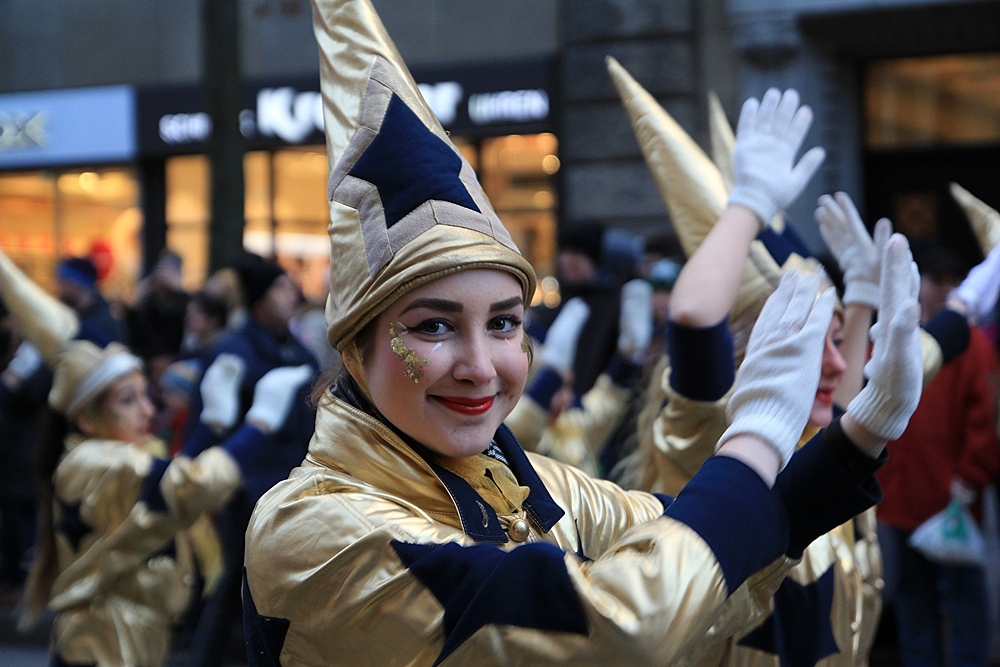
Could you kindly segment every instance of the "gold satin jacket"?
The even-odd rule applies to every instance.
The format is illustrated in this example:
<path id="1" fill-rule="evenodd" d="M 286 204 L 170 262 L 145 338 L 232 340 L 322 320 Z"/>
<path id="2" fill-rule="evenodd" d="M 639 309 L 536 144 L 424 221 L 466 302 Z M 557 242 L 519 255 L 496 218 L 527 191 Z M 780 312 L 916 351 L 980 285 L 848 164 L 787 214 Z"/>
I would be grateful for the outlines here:
<path id="1" fill-rule="evenodd" d="M 782 555 L 786 541 L 784 505 L 748 468 L 727 457 L 714 457 L 676 500 L 629 491 L 542 456 L 524 453 L 503 426 L 495 438 L 519 483 L 531 489 L 525 503 L 526 532 L 513 529 L 521 517 L 497 516 L 464 480 L 435 465 L 376 416 L 334 396 L 319 405 L 316 430 L 305 462 L 259 500 L 248 528 L 243 599 L 249 662 L 253 665 L 402 665 L 473 664 L 690 665 L 699 652 L 754 620 L 790 565 Z"/>
<path id="2" fill-rule="evenodd" d="M 57 614 L 53 629 L 52 648 L 66 663 L 154 667 L 162 664 L 167 656 L 172 621 L 188 602 L 191 580 L 190 550 L 177 543 L 177 557 L 164 553 L 178 532 L 192 524 L 204 511 L 219 507 L 241 483 L 240 470 L 234 458 L 221 447 L 211 447 L 196 458 L 179 457 L 171 460 L 158 458 L 142 447 L 118 441 L 91 439 L 71 436 L 54 475 L 54 516 L 58 572 L 51 589 L 48 608 Z"/>
<path id="3" fill-rule="evenodd" d="M 826 667 L 859 667 L 867 664 L 881 613 L 882 561 L 875 528 L 874 509 L 869 509 L 850 521 L 818 537 L 806 548 L 776 593 L 780 613 L 774 615 L 775 601 L 769 602 L 769 613 L 747 632 L 703 656 L 700 666 L 779 667 L 783 658 L 791 664 L 814 664 Z M 660 406 L 645 442 L 640 444 L 642 465 L 632 464 L 638 477 L 636 487 L 660 493 L 676 494 L 712 454 L 727 425 L 725 410 L 730 393 L 715 401 L 696 401 L 679 394 L 669 383 L 669 367 L 665 363 L 650 392 L 649 406 Z M 800 447 L 816 432 L 814 428 L 800 442 Z"/>

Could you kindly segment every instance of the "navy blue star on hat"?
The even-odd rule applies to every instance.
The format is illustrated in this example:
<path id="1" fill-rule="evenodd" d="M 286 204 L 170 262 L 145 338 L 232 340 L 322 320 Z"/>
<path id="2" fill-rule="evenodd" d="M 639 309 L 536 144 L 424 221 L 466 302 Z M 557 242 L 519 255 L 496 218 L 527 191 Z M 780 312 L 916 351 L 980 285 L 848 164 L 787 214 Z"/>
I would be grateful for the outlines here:
<path id="1" fill-rule="evenodd" d="M 481 212 L 459 177 L 463 161 L 443 140 L 428 129 L 398 96 L 392 95 L 378 134 L 371 142 L 348 173 L 352 176 L 372 184 L 377 188 L 384 211 L 386 227 L 390 228 L 397 222 L 427 200 L 436 200 L 450 202 L 477 212 Z"/>

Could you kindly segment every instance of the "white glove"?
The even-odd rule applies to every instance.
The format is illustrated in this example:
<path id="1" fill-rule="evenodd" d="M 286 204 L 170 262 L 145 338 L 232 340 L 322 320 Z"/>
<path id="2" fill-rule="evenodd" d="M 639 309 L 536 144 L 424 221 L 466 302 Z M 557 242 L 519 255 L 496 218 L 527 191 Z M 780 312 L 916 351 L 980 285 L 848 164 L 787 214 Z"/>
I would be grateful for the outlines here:
<path id="1" fill-rule="evenodd" d="M 885 217 L 876 222 L 873 238 L 869 234 L 852 200 L 846 193 L 838 192 L 834 196 L 824 195 L 820 197 L 815 215 L 823 239 L 836 259 L 843 274 L 844 286 L 843 305 L 860 304 L 874 308 L 878 306 L 880 261 L 882 250 L 892 233 L 891 222 Z"/>
<path id="2" fill-rule="evenodd" d="M 246 370 L 245 362 L 238 356 L 229 353 L 219 355 L 204 373 L 200 385 L 200 392 L 203 404 L 200 421 L 217 430 L 228 430 L 235 424 L 239 415 L 240 405 L 239 389 Z"/>
<path id="3" fill-rule="evenodd" d="M 543 367 L 548 366 L 563 374 L 569 371 L 573 364 L 576 352 L 578 339 L 584 325 L 590 314 L 589 306 L 578 296 L 565 303 L 547 331 L 539 360 Z"/>
<path id="4" fill-rule="evenodd" d="M 878 319 L 869 332 L 873 345 L 872 355 L 864 370 L 869 382 L 848 405 L 847 411 L 855 421 L 873 434 L 885 440 L 892 440 L 901 436 L 919 401 L 923 383 L 923 365 L 919 324 L 920 310 L 917 300 L 920 279 L 905 237 L 894 233 L 884 248 L 882 262 Z"/>
<path id="5" fill-rule="evenodd" d="M 764 225 L 785 208 L 799 195 L 825 158 L 825 151 L 820 147 L 814 147 L 804 154 L 797 165 L 794 161 L 812 121 L 812 110 L 806 105 L 800 106 L 798 92 L 789 88 L 783 95 L 776 89 L 770 88 L 759 103 L 754 97 L 744 103 L 738 123 L 734 156 L 734 185 L 729 197 L 729 203 L 743 205 L 755 213 Z"/>
<path id="6" fill-rule="evenodd" d="M 958 287 L 950 295 L 957 298 L 966 305 L 968 317 L 974 321 L 980 320 L 990 315 L 995 307 L 1000 291 L 1000 244 L 991 250 L 983 261 L 972 269 Z"/>
<path id="7" fill-rule="evenodd" d="M 244 420 L 252 423 L 266 433 L 273 432 L 282 426 L 288 415 L 292 400 L 301 385 L 311 377 L 313 372 L 309 365 L 305 364 L 300 366 L 275 368 L 263 375 L 255 385 L 253 402 Z"/>
<path id="8" fill-rule="evenodd" d="M 805 427 L 814 402 L 820 376 L 823 350 L 834 307 L 835 296 L 833 288 L 828 288 L 817 298 L 820 282 L 820 272 L 803 273 L 791 271 L 784 275 L 777 289 L 767 300 L 750 335 L 745 358 L 737 372 L 733 393 L 727 407 L 730 425 L 719 441 L 717 448 L 736 435 L 751 434 L 770 444 L 777 452 L 784 467 L 794 452 Z"/>
<path id="9" fill-rule="evenodd" d="M 638 364 L 643 362 L 652 338 L 653 321 L 652 302 L 653 286 L 645 279 L 635 279 L 626 283 L 621 289 L 621 302 L 617 348 L 620 353 L 631 362 Z"/>
<path id="10" fill-rule="evenodd" d="M 18 347 L 3 373 L 3 382 L 11 389 L 16 389 L 21 383 L 35 372 L 42 365 L 42 358 L 37 348 L 27 341 L 23 341 Z"/>

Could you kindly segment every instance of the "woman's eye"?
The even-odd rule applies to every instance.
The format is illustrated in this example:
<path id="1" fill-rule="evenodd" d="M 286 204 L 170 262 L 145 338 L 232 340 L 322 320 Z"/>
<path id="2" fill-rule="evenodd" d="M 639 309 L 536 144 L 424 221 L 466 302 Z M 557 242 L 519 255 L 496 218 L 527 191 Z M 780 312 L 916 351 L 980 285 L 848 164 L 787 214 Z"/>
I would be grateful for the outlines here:
<path id="1" fill-rule="evenodd" d="M 491 320 L 490 326 L 490 330 L 502 333 L 510 333 L 517 330 L 522 323 L 522 319 L 514 315 L 502 315 Z"/>
<path id="2" fill-rule="evenodd" d="M 413 327 L 407 328 L 411 331 L 427 335 L 440 335 L 446 333 L 449 328 L 446 322 L 439 320 L 426 320 Z"/>

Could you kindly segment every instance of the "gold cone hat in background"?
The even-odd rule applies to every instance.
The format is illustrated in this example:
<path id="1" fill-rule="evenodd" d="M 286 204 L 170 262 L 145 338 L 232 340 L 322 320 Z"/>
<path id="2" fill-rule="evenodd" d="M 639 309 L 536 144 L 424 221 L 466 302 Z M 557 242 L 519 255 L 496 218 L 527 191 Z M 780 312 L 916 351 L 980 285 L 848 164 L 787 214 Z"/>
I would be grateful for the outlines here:
<path id="1" fill-rule="evenodd" d="M 431 112 L 369 0 L 313 0 L 314 33 L 319 47 L 320 74 L 330 175 L 328 195 L 330 202 L 331 281 L 326 310 L 329 342 L 339 349 L 396 298 L 420 284 L 465 268 L 495 268 L 512 273 L 521 283 L 528 304 L 535 290 L 535 274 L 529 262 L 523 258 L 492 208 L 473 171 Z"/>
<path id="2" fill-rule="evenodd" d="M 714 91 L 710 91 L 708 97 L 710 145 L 712 156 L 712 160 L 718 169 L 722 178 L 727 192 L 731 191 L 733 184 L 734 165 L 733 158 L 735 151 L 735 135 L 718 96 Z"/>
<path id="3" fill-rule="evenodd" d="M 727 205 L 728 191 L 719 169 L 696 143 L 656 100 L 612 57 L 607 57 L 607 67 L 630 118 L 635 135 L 670 215 L 671 220 L 686 255 L 690 256 L 709 232 Z M 780 281 L 782 268 L 759 241 L 753 241 L 737 300 L 730 314 L 730 328 L 733 333 L 736 362 L 741 362 L 750 332 L 764 303 Z"/>
<path id="4" fill-rule="evenodd" d="M 996 245 L 1000 244 L 1000 213 L 976 197 L 970 192 L 955 182 L 949 185 L 952 196 L 963 210 L 979 243 L 980 248 L 985 257 Z"/>
<path id="5" fill-rule="evenodd" d="M 38 349 L 46 365 L 50 368 L 55 367 L 58 352 L 63 344 L 73 338 L 79 330 L 79 322 L 75 312 L 56 298 L 46 292 L 19 269 L 1 249 L 0 252 L 0 294 L 8 310 L 20 327 L 25 338 Z"/>

